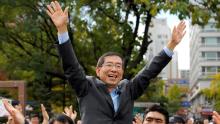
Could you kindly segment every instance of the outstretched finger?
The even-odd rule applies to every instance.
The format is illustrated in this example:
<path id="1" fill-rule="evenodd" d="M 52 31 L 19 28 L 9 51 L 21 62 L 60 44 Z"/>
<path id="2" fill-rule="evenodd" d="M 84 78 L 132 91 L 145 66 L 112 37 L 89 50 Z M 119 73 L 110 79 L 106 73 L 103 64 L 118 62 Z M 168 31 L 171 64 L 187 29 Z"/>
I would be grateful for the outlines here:
<path id="1" fill-rule="evenodd" d="M 57 11 L 57 8 L 55 2 L 52 1 L 50 5 L 51 5 L 54 11 Z"/>
<path id="2" fill-rule="evenodd" d="M 186 33 L 186 31 L 184 31 L 182 35 L 182 37 L 184 37 Z"/>
<path id="3" fill-rule="evenodd" d="M 183 31 L 186 27 L 185 21 L 181 21 L 178 25 L 177 27 L 178 29 Z"/>
<path id="4" fill-rule="evenodd" d="M 54 2 L 57 10 L 62 10 L 62 9 L 58 1 L 56 1 Z"/>
<path id="5" fill-rule="evenodd" d="M 47 111 L 46 110 L 43 104 L 41 104 L 41 111 L 43 112 Z"/>
<path id="6" fill-rule="evenodd" d="M 50 5 L 47 5 L 47 9 L 48 7 L 47 12 L 50 13 L 51 16 L 54 12 L 54 11 Z M 48 13 L 48 15 L 49 15 L 49 14 Z"/>
<path id="7" fill-rule="evenodd" d="M 213 111 L 213 115 L 220 118 L 220 115 L 215 111 Z"/>
<path id="8" fill-rule="evenodd" d="M 51 17 L 52 15 L 47 9 L 46 11 L 47 15 Z"/>
<path id="9" fill-rule="evenodd" d="M 215 111 L 213 111 L 213 116 L 212 116 L 214 120 L 215 123 L 220 124 L 220 115 Z"/>
<path id="10" fill-rule="evenodd" d="M 69 114 L 69 108 L 66 106 L 65 105 L 64 112 L 67 114 Z"/>
<path id="11" fill-rule="evenodd" d="M 179 26 L 185 25 L 185 21 L 181 20 L 183 21 L 180 21 Z"/>
<path id="12" fill-rule="evenodd" d="M 12 105 L 9 104 L 8 100 L 4 99 L 2 101 L 6 110 L 11 114 L 9 115 L 13 115 L 13 109 L 14 109 Z"/>
<path id="13" fill-rule="evenodd" d="M 41 109 L 44 121 L 48 121 L 49 120 L 49 116 L 46 110 L 46 109 L 42 103 L 41 105 Z"/>
<path id="14" fill-rule="evenodd" d="M 64 11 L 64 13 L 67 17 L 68 15 L 68 11 L 69 7 L 66 7 Z"/>
<path id="15" fill-rule="evenodd" d="M 72 105 L 70 105 L 69 109 L 71 113 L 73 112 Z"/>
<path id="16" fill-rule="evenodd" d="M 212 117 L 215 123 L 216 124 L 220 124 L 220 120 L 215 116 Z"/>

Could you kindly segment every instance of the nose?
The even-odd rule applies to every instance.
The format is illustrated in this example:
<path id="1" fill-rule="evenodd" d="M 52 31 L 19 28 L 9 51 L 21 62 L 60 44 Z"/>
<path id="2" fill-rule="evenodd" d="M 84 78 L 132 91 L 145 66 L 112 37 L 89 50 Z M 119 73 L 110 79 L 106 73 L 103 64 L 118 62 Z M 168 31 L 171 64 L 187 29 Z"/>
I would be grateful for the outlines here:
<path id="1" fill-rule="evenodd" d="M 148 123 L 149 124 L 159 124 L 155 121 L 150 121 L 152 122 Z"/>
<path id="2" fill-rule="evenodd" d="M 116 71 L 117 69 L 117 68 L 114 64 L 111 69 L 112 71 Z"/>

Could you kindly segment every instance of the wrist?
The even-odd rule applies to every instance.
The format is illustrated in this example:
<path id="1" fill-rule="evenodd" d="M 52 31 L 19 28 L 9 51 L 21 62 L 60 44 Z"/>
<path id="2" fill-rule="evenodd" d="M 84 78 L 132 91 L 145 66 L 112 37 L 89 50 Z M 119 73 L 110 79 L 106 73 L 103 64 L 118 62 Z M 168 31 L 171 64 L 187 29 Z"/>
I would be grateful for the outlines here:
<path id="1" fill-rule="evenodd" d="M 68 31 L 67 28 L 66 24 L 65 26 L 57 27 L 58 34 L 61 34 Z"/>
<path id="2" fill-rule="evenodd" d="M 169 41 L 167 45 L 167 48 L 173 51 L 177 44 L 175 42 Z"/>

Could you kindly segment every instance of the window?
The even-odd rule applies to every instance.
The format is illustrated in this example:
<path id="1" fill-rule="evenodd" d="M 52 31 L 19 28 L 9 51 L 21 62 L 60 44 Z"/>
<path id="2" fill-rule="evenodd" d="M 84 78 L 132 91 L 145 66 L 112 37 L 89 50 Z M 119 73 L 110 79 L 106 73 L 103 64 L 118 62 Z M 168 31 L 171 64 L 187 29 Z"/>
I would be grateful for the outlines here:
<path id="1" fill-rule="evenodd" d="M 220 72 L 220 66 L 202 66 L 202 72 L 204 75 L 215 74 L 219 72 Z"/>
<path id="2" fill-rule="evenodd" d="M 209 72 L 216 72 L 217 68 L 218 67 L 213 66 L 209 66 L 211 67 L 205 67 L 207 68 L 206 71 Z"/>
<path id="3" fill-rule="evenodd" d="M 219 60 L 220 58 L 220 52 L 202 52 L 202 58 L 206 60 Z"/>
<path id="4" fill-rule="evenodd" d="M 202 45 L 207 45 L 210 46 L 208 45 L 212 46 L 216 45 L 220 45 L 220 37 L 202 37 L 202 42 L 201 40 Z"/>

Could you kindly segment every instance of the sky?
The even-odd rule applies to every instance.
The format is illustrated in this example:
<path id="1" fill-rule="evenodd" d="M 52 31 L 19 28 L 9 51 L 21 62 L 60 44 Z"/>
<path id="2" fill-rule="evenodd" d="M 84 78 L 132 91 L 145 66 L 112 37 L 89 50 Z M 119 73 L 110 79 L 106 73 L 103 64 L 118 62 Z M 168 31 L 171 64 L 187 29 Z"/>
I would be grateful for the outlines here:
<path id="1" fill-rule="evenodd" d="M 186 33 L 184 37 L 180 43 L 179 45 L 173 50 L 178 52 L 178 68 L 181 69 L 189 69 L 189 41 L 190 40 L 189 35 L 189 20 L 183 20 L 185 21 L 187 26 L 186 29 Z M 171 15 L 168 13 L 163 13 L 163 12 L 156 17 L 157 18 L 167 18 L 167 22 L 169 27 L 170 27 L 170 28 L 172 32 L 173 27 L 179 23 L 180 21 L 177 16 L 173 15 Z"/>

